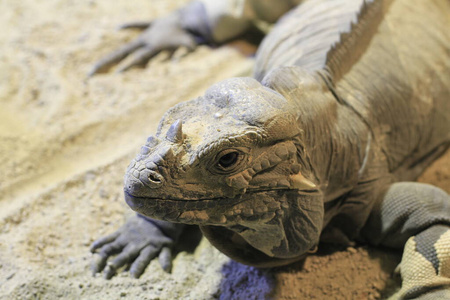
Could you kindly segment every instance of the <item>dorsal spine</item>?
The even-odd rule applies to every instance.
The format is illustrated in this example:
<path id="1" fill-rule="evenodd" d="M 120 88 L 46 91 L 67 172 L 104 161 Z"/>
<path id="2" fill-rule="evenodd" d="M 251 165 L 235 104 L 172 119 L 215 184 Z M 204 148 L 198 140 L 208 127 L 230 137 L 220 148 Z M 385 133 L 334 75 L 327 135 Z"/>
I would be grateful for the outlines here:
<path id="1" fill-rule="evenodd" d="M 356 23 L 352 23 L 350 31 L 341 34 L 339 42 L 338 42 L 328 51 L 326 59 L 326 68 L 329 73 L 332 82 L 334 83 L 340 80 L 352 67 L 360 58 L 364 53 L 370 44 L 372 38 L 376 33 L 385 13 L 393 0 L 373 0 L 371 1 L 364 1 L 360 10 Z"/>

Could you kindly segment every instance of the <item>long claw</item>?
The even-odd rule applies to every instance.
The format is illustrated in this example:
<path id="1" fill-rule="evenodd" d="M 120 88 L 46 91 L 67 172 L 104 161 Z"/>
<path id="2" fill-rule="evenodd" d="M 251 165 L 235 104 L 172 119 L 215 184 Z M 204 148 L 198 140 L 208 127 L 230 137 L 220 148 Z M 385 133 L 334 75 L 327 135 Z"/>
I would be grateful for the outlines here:
<path id="1" fill-rule="evenodd" d="M 137 258 L 132 265 L 130 269 L 130 273 L 132 277 L 137 278 L 139 278 L 145 270 L 145 269 L 153 258 L 156 257 L 157 253 L 157 249 L 153 246 L 149 245 L 143 249 Z"/>
<path id="2" fill-rule="evenodd" d="M 129 29 L 144 29 L 148 28 L 151 24 L 153 22 L 143 21 L 138 21 L 136 22 L 130 22 L 122 24 L 117 27 L 118 30 Z"/>
<path id="3" fill-rule="evenodd" d="M 106 244 L 113 242 L 119 235 L 121 233 L 117 232 L 114 232 L 114 233 L 98 239 L 92 243 L 90 247 L 90 251 L 93 253 L 99 248 Z"/>
<path id="4" fill-rule="evenodd" d="M 100 249 L 99 254 L 104 257 L 108 257 L 115 254 L 120 253 L 124 247 L 124 245 L 120 243 L 112 243 L 104 246 Z"/>
<path id="5" fill-rule="evenodd" d="M 104 272 L 104 278 L 108 280 L 112 278 L 116 273 L 116 269 L 112 266 L 108 264 L 105 269 Z"/>
<path id="6" fill-rule="evenodd" d="M 125 71 L 135 66 L 143 66 L 153 57 L 157 55 L 160 51 L 155 49 L 151 47 L 146 47 L 140 49 L 136 51 L 135 55 L 133 55 L 133 59 L 127 63 L 126 63 L 122 66 L 118 68 L 117 72 L 120 73 Z"/>
<path id="7" fill-rule="evenodd" d="M 131 53 L 142 46 L 142 42 L 138 39 L 126 44 L 117 50 L 112 53 L 107 55 L 98 61 L 88 73 L 88 78 L 98 73 L 102 73 L 107 71 L 114 65 L 119 62 Z"/>
<path id="8" fill-rule="evenodd" d="M 171 273 L 172 267 L 172 258 L 171 249 L 167 247 L 164 247 L 161 251 L 160 255 L 159 256 L 159 262 L 163 270 L 168 273 Z"/>
<path id="9" fill-rule="evenodd" d="M 95 254 L 93 259 L 91 263 L 91 271 L 93 276 L 95 276 L 96 273 L 98 273 L 104 269 L 106 265 L 107 257 L 102 256 L 98 254 Z"/>
<path id="10" fill-rule="evenodd" d="M 122 251 L 113 261 L 108 263 L 109 264 L 107 265 L 116 270 L 122 267 L 131 262 L 138 256 L 139 252 L 139 248 L 137 248 L 133 245 L 128 245 L 130 246 L 125 247 Z"/>

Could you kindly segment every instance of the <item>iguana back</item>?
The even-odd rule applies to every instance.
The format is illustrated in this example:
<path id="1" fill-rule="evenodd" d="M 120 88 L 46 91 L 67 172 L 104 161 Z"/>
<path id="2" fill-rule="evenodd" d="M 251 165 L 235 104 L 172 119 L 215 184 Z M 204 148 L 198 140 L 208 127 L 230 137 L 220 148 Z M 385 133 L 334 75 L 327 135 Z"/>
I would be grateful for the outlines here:
<path id="1" fill-rule="evenodd" d="M 448 148 L 450 141 L 450 91 L 450 59 L 448 51 L 450 47 L 450 2 L 443 0 L 428 1 L 422 0 L 371 1 L 367 3 L 358 0 L 351 1 L 309 1 L 301 5 L 282 20 L 267 38 L 259 50 L 256 64 L 255 77 L 260 80 L 271 76 L 270 72 L 278 67 L 293 65 L 322 76 L 339 102 L 351 108 L 368 127 L 374 140 L 386 157 L 389 170 L 401 180 L 413 180 L 435 158 Z M 284 77 L 282 80 L 296 80 Z M 350 23 L 357 22 L 357 26 Z"/>

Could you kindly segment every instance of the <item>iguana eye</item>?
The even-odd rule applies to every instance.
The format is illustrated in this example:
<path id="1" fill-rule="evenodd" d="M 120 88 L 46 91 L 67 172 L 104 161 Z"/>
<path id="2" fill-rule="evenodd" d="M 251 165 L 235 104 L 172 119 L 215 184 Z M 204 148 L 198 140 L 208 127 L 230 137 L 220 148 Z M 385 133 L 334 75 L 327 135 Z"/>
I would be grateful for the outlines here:
<path id="1" fill-rule="evenodd" d="M 239 166 L 242 161 L 244 157 L 244 155 L 241 151 L 234 149 L 229 149 L 225 150 L 220 153 L 216 157 L 215 169 L 220 172 L 225 172 L 227 173 L 235 171 L 235 169 Z"/>
<path id="2" fill-rule="evenodd" d="M 232 152 L 230 152 L 220 157 L 218 164 L 219 166 L 225 169 L 233 166 L 238 160 L 239 153 L 236 151 Z"/>

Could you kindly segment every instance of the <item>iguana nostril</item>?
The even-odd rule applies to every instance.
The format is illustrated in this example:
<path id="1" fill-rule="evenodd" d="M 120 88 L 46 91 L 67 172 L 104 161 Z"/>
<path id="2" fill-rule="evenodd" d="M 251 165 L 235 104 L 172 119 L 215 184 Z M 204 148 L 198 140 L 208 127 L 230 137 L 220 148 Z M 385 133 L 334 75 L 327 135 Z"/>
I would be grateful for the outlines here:
<path id="1" fill-rule="evenodd" d="M 163 176 L 157 172 L 148 169 L 143 171 L 142 170 L 140 178 L 143 182 L 145 184 L 151 188 L 158 188 L 163 184 L 164 180 Z"/>
<path id="2" fill-rule="evenodd" d="M 159 178 L 153 174 L 151 172 L 148 177 L 150 181 L 151 181 L 155 183 L 157 183 L 161 182 L 160 178 Z"/>

